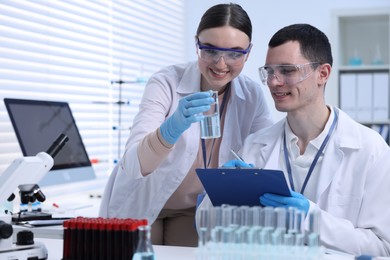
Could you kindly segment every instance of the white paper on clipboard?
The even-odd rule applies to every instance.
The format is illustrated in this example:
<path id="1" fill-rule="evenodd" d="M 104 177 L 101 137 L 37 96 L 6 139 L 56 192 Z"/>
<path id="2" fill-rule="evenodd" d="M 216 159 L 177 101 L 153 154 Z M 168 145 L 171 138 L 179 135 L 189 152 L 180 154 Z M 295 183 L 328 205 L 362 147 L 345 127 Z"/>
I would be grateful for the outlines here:
<path id="1" fill-rule="evenodd" d="M 197 174 L 203 185 L 214 207 L 224 204 L 240 206 L 244 205 L 251 206 L 260 206 L 259 197 L 265 193 L 272 193 L 287 196 L 291 196 L 286 180 L 285 180 L 283 172 L 279 170 L 258 169 L 252 168 L 237 168 L 233 169 L 227 168 L 210 168 L 206 169 L 196 169 Z"/>

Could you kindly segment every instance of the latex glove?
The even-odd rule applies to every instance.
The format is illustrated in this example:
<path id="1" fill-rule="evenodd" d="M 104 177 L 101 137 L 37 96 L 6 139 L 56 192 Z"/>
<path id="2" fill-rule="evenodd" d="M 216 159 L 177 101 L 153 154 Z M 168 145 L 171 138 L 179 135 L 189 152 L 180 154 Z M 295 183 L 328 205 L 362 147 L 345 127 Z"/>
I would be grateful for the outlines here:
<path id="1" fill-rule="evenodd" d="M 294 207 L 302 211 L 307 215 L 310 205 L 309 201 L 306 197 L 299 193 L 294 191 L 290 191 L 292 197 L 288 197 L 280 195 L 268 193 L 263 194 L 260 198 L 260 202 L 263 206 L 282 207 Z"/>
<path id="2" fill-rule="evenodd" d="M 211 94 L 208 90 L 207 92 L 198 92 L 190 95 L 181 99 L 175 112 L 165 121 L 164 121 L 160 127 L 160 131 L 162 136 L 168 143 L 173 144 L 176 142 L 183 132 L 189 128 L 192 123 L 198 122 L 204 118 L 204 116 L 202 113 L 210 109 L 210 105 L 215 101 L 211 98 Z"/>
<path id="3" fill-rule="evenodd" d="M 250 164 L 247 163 L 243 161 L 239 160 L 230 160 L 224 164 L 223 165 L 222 167 L 227 168 L 254 168 L 254 165 L 250 163 Z"/>

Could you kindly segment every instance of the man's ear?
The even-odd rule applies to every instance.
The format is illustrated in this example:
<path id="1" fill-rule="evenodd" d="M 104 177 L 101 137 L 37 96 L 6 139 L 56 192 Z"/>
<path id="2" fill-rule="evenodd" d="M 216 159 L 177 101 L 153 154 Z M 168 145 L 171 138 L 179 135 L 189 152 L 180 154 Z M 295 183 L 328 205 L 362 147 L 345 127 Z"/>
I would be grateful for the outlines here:
<path id="1" fill-rule="evenodd" d="M 330 64 L 326 63 L 321 65 L 320 65 L 319 69 L 318 80 L 318 84 L 321 85 L 325 85 L 329 78 L 331 73 L 332 67 Z"/>

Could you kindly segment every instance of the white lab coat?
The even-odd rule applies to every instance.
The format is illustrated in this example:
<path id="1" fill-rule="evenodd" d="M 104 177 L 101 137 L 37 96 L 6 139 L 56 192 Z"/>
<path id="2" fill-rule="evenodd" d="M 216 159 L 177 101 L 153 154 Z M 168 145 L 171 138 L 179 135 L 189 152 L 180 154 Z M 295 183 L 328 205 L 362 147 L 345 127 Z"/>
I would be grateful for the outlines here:
<path id="1" fill-rule="evenodd" d="M 139 112 L 135 118 L 134 122 L 124 155 L 110 176 L 104 193 L 100 210 L 101 217 L 146 218 L 149 223 L 153 223 L 168 199 L 178 187 L 190 169 L 198 153 L 200 138 L 200 129 L 199 124 L 195 123 L 185 131 L 176 143 L 174 148 L 154 172 L 144 177 L 141 175 L 139 162 L 137 154 L 137 145 L 147 134 L 157 129 L 167 117 L 174 113 L 180 99 L 192 93 L 200 91 L 200 83 L 201 75 L 196 62 L 192 62 L 187 64 L 170 66 L 155 74 L 148 82 L 141 102 Z M 272 124 L 269 111 L 261 87 L 255 82 L 247 77 L 240 75 L 231 82 L 231 95 L 228 106 L 227 104 L 223 137 L 220 148 L 219 163 L 232 159 L 229 149 L 239 150 L 242 146 L 245 139 L 249 134 Z"/>
<path id="2" fill-rule="evenodd" d="M 374 131 L 354 121 L 343 112 L 339 110 L 339 120 L 336 128 L 327 145 L 321 166 L 315 201 L 310 201 L 309 213 L 315 210 L 320 210 L 321 225 L 320 232 L 322 244 L 329 248 L 342 251 L 356 255 L 367 254 L 377 256 L 390 256 L 390 149 L 381 136 Z M 268 129 L 262 130 L 248 137 L 242 151 L 242 158 L 249 163 L 253 163 L 256 167 L 268 169 L 282 169 L 279 162 L 285 118 Z M 211 207 L 211 203 L 207 195 L 199 208 L 206 208 Z M 286 172 L 285 179 L 288 180 Z"/>

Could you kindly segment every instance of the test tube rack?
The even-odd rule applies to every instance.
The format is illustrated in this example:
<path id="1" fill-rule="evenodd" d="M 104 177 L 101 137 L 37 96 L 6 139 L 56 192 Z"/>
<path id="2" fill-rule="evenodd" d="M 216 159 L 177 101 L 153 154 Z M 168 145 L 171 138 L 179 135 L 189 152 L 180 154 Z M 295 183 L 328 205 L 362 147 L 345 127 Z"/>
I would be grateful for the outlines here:
<path id="1" fill-rule="evenodd" d="M 138 227 L 141 226 L 147 225 L 147 219 L 135 219 L 97 218 L 92 218 L 78 217 L 73 219 L 68 220 L 63 223 L 64 231 L 63 260 L 105 260 L 109 259 L 124 260 L 131 260 L 138 244 Z"/>
<path id="2" fill-rule="evenodd" d="M 252 207 L 223 205 L 209 209 L 199 209 L 198 227 L 199 239 L 199 243 L 196 252 L 197 260 L 207 260 L 211 259 L 224 260 L 231 259 L 260 260 L 284 259 L 295 260 L 314 260 L 323 259 L 325 252 L 325 248 L 320 245 L 319 226 L 319 216 L 318 212 L 311 213 L 306 217 L 305 213 L 295 208 L 282 208 L 264 207 L 256 206 Z M 305 231 L 305 217 L 308 218 L 308 230 Z"/>

